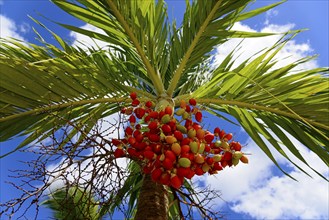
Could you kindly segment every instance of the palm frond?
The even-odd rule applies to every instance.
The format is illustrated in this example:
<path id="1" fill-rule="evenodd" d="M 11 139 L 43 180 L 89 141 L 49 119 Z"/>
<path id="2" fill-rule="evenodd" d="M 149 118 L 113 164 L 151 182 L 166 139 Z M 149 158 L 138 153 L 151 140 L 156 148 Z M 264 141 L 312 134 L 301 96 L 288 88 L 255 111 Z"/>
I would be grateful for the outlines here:
<path id="1" fill-rule="evenodd" d="M 91 49 L 87 53 L 66 44 L 64 51 L 46 43 L 45 46 L 26 45 L 14 40 L 7 41 L 3 40 L 3 46 L 0 50 L 1 79 L 7 82 L 0 85 L 1 92 L 0 103 L 1 141 L 5 141 L 16 135 L 26 135 L 26 139 L 13 151 L 19 149 L 36 140 L 44 139 L 53 131 L 73 120 L 79 127 L 73 130 L 72 136 L 79 129 L 86 126 L 86 120 L 95 122 L 99 119 L 116 112 L 120 109 L 118 103 L 126 100 L 127 94 L 135 88 L 145 89 L 141 79 L 127 70 L 133 68 L 125 62 L 120 62 L 120 57 L 111 57 L 107 51 L 100 51 Z M 141 91 L 146 97 L 153 98 L 150 93 Z M 91 128 L 91 123 L 87 131 Z"/>
<path id="2" fill-rule="evenodd" d="M 168 28 L 167 19 L 164 1 L 159 1 L 156 3 L 152 1 L 118 1 L 106 0 L 93 2 L 87 1 L 80 1 L 76 4 L 63 1 L 54 1 L 54 3 L 67 12 L 76 17 L 104 31 L 106 35 L 100 34 L 63 24 L 63 26 L 77 32 L 115 45 L 122 48 L 128 54 L 133 54 L 134 62 L 142 62 L 146 70 L 146 73 L 157 94 L 162 94 L 164 90 L 162 81 L 160 77 L 160 70 L 162 66 L 166 66 L 162 59 L 167 50 L 167 32 Z"/>
<path id="3" fill-rule="evenodd" d="M 170 65 L 167 74 L 167 78 L 169 83 L 164 86 L 168 87 L 167 92 L 171 97 L 174 94 L 176 87 L 180 88 L 182 84 L 186 82 L 184 79 L 185 74 L 195 73 L 197 67 L 201 64 L 209 64 L 210 60 L 208 59 L 213 48 L 223 43 L 232 38 L 257 37 L 272 35 L 272 33 L 260 33 L 252 32 L 232 31 L 230 30 L 234 23 L 238 21 L 253 17 L 264 11 L 276 6 L 281 3 L 277 3 L 258 9 L 243 13 L 244 10 L 250 1 L 248 0 L 237 1 L 223 0 L 214 0 L 210 1 L 193 1 L 192 6 L 187 2 L 183 23 L 181 28 L 177 29 L 173 27 L 170 44 L 171 48 L 170 59 Z"/>
<path id="4" fill-rule="evenodd" d="M 50 193 L 50 198 L 43 202 L 42 204 L 51 209 L 54 213 L 54 217 L 57 219 L 78 219 L 76 220 L 89 219 L 95 220 L 99 219 L 98 211 L 99 207 L 94 199 L 90 193 L 83 189 L 76 187 L 69 187 L 71 188 L 57 190 L 51 194 Z"/>
<path id="5" fill-rule="evenodd" d="M 329 133 L 329 122 L 328 113 L 329 100 L 327 95 L 329 90 L 327 79 L 328 68 L 318 68 L 310 70 L 294 72 L 291 70 L 300 64 L 309 61 L 312 57 L 305 58 L 279 68 L 275 68 L 275 56 L 290 38 L 280 41 L 271 48 L 263 52 L 252 60 L 247 60 L 239 66 L 235 68 L 229 68 L 224 65 L 219 66 L 213 73 L 210 81 L 197 89 L 193 94 L 194 97 L 199 97 L 199 102 L 207 104 L 209 108 L 229 114 L 236 118 L 241 125 L 256 143 L 276 165 L 278 165 L 269 148 L 263 139 L 267 140 L 270 145 L 291 162 L 293 163 L 278 143 L 282 143 L 291 152 L 302 162 L 308 165 L 307 161 L 300 155 L 294 143 L 289 139 L 287 134 L 291 135 L 319 156 L 324 163 L 329 165 L 328 149 L 329 143 L 328 135 Z M 227 60 L 224 62 L 227 66 L 233 60 L 232 53 L 227 56 Z M 295 164 L 300 170 L 304 170 Z"/>

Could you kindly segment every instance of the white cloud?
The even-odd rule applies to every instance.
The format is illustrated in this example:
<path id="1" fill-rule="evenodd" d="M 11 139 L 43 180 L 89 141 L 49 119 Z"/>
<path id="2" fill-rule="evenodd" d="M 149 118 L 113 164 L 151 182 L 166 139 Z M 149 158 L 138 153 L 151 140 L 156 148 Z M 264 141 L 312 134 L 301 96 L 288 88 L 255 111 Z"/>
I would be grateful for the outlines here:
<path id="1" fill-rule="evenodd" d="M 18 26 L 20 32 L 24 34 L 30 32 L 31 28 L 30 24 L 29 24 L 25 22 L 24 22 Z"/>
<path id="2" fill-rule="evenodd" d="M 279 11 L 274 9 L 271 9 L 267 11 L 265 15 L 266 15 L 266 19 L 264 23 L 264 25 L 268 25 L 270 23 L 270 19 L 273 17 L 277 16 L 279 13 Z"/>
<path id="3" fill-rule="evenodd" d="M 298 218 L 305 219 L 328 219 L 329 215 L 329 184 L 305 165 L 300 162 L 289 153 L 294 162 L 311 174 L 313 178 L 309 177 L 292 166 L 289 174 L 298 180 L 298 182 L 285 175 L 275 175 L 274 170 L 277 169 L 271 160 L 257 147 L 255 143 L 250 140 L 248 144 L 251 148 L 244 150 L 253 153 L 249 158 L 249 165 L 241 164 L 232 168 L 226 168 L 218 174 L 214 176 L 206 176 L 201 179 L 214 188 L 221 191 L 223 197 L 212 202 L 220 209 L 227 207 L 235 212 L 247 214 L 253 218 L 262 219 L 294 219 Z M 328 167 L 312 152 L 292 137 L 289 137 L 298 148 L 300 152 L 312 167 L 328 178 L 329 174 Z M 288 165 L 287 160 L 277 153 L 273 153 L 275 157 L 281 165 Z"/>
<path id="4" fill-rule="evenodd" d="M 274 156 L 281 165 L 289 169 L 289 174 L 298 180 L 298 183 L 287 176 L 282 174 L 278 175 L 278 170 L 270 159 L 257 147 L 255 143 L 249 140 L 249 146 L 246 151 L 253 153 L 249 158 L 249 165 L 239 164 L 237 167 L 225 169 L 215 176 L 208 176 L 202 177 L 202 180 L 211 185 L 212 187 L 221 191 L 223 197 L 213 202 L 220 209 L 227 207 L 235 212 L 248 215 L 252 218 L 261 219 L 329 219 L 329 184 L 305 165 L 298 161 L 292 154 L 287 151 L 288 156 L 297 164 L 312 175 L 312 179 L 291 165 L 291 163 L 277 152 L 273 152 Z M 241 62 L 265 48 L 269 48 L 283 36 L 281 35 L 261 38 L 245 39 L 240 45 L 239 56 L 235 56 L 236 62 L 234 66 L 238 66 Z M 298 43 L 292 39 L 277 55 L 276 59 L 280 60 L 275 67 L 280 67 L 309 55 L 313 52 L 309 43 Z M 288 136 L 312 167 L 328 178 L 329 176 L 329 169 L 316 155 L 292 137 Z M 233 39 L 218 47 L 214 65 L 217 65 L 242 41 L 239 39 Z M 295 24 L 278 25 L 270 24 L 268 20 L 259 32 L 271 32 L 282 33 L 292 29 Z M 232 29 L 246 31 L 257 31 L 250 27 L 241 23 L 236 23 Z M 301 65 L 297 69 L 306 69 L 315 68 L 318 66 L 316 61 L 312 61 Z M 277 15 L 278 11 L 270 11 L 267 15 L 267 19 Z"/>
<path id="5" fill-rule="evenodd" d="M 277 35 L 259 38 L 251 38 L 242 40 L 240 39 L 234 39 L 230 40 L 217 48 L 214 62 L 214 66 L 219 65 L 232 50 L 237 47 L 240 42 L 238 53 L 237 51 L 235 58 L 236 60 L 233 67 L 237 67 L 241 63 L 251 56 L 266 48 L 269 48 L 275 44 L 283 35 L 279 34 Z M 294 40 L 289 41 L 283 49 L 276 55 L 275 59 L 279 60 L 278 64 L 273 67 L 276 68 L 284 66 L 300 59 L 308 55 L 312 55 L 313 51 L 309 43 L 298 43 Z M 272 24 L 268 24 L 259 31 L 263 33 L 269 32 L 276 33 L 283 33 L 288 31 L 294 28 L 295 24 L 278 25 Z M 234 30 L 257 32 L 257 31 L 248 26 L 238 22 L 231 28 Z M 300 65 L 294 70 L 301 69 L 308 69 L 317 67 L 317 62 L 313 60 L 309 62 Z"/>
<path id="6" fill-rule="evenodd" d="M 15 38 L 21 40 L 26 41 L 19 33 L 19 28 L 17 24 L 11 19 L 5 16 L 0 14 L 0 28 L 1 26 L 0 33 L 0 37 L 3 38 Z"/>
<path id="7" fill-rule="evenodd" d="M 74 46 L 78 46 L 84 49 L 88 49 L 86 48 L 92 46 L 95 48 L 99 48 L 97 47 L 103 48 L 109 45 L 108 43 L 99 40 L 93 39 L 85 35 L 84 35 L 74 32 L 72 32 L 71 30 L 70 35 L 74 40 L 75 41 L 71 44 Z M 80 28 L 91 31 L 106 35 L 106 33 L 102 30 L 96 27 L 89 24 L 86 24 L 80 27 Z"/>

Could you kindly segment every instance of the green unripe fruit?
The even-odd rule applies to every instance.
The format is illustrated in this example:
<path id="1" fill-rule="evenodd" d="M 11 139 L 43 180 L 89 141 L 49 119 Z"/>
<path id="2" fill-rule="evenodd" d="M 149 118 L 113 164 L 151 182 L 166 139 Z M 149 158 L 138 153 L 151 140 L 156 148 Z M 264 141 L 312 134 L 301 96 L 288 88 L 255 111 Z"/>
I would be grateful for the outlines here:
<path id="1" fill-rule="evenodd" d="M 165 114 L 161 119 L 161 123 L 164 124 L 168 123 L 171 119 L 170 115 L 169 114 Z"/>
<path id="2" fill-rule="evenodd" d="M 205 143 L 201 143 L 199 147 L 198 153 L 202 154 L 204 152 L 205 148 Z"/>
<path id="3" fill-rule="evenodd" d="M 232 163 L 235 167 L 239 162 L 240 160 L 236 158 L 233 157 L 232 159 Z"/>
<path id="4" fill-rule="evenodd" d="M 198 153 L 199 147 L 198 148 L 198 143 L 194 141 L 189 144 L 191 152 L 195 153 L 194 154 Z"/>
<path id="5" fill-rule="evenodd" d="M 202 165 L 202 169 L 204 172 L 208 172 L 210 168 L 210 166 L 206 163 Z"/>
<path id="6" fill-rule="evenodd" d="M 180 108 L 174 113 L 178 116 L 182 116 L 184 114 L 185 110 L 186 109 Z"/>
<path id="7" fill-rule="evenodd" d="M 187 130 L 185 126 L 178 124 L 176 125 L 176 129 L 183 133 L 184 134 L 188 133 L 187 132 Z"/>
<path id="8" fill-rule="evenodd" d="M 233 158 L 235 158 L 239 160 L 243 155 L 243 153 L 239 151 L 235 151 L 233 155 Z"/>
<path id="9" fill-rule="evenodd" d="M 229 146 L 228 142 L 223 141 L 222 143 L 221 141 L 221 148 L 222 148 L 227 151 L 228 149 L 229 151 Z"/>
<path id="10" fill-rule="evenodd" d="M 221 147 L 221 141 L 220 140 L 216 140 L 214 144 L 214 146 L 218 148 Z"/>
<path id="11" fill-rule="evenodd" d="M 221 161 L 222 157 L 222 156 L 223 155 L 217 154 L 213 156 L 214 162 L 217 162 Z"/>
<path id="12" fill-rule="evenodd" d="M 185 111 L 182 116 L 183 119 L 185 120 L 189 118 L 190 116 L 190 114 L 189 113 Z"/>
<path id="13" fill-rule="evenodd" d="M 193 139 L 196 135 L 196 130 L 192 128 L 192 129 L 189 130 L 187 135 L 188 135 L 189 138 Z"/>
<path id="14" fill-rule="evenodd" d="M 191 161 L 187 158 L 180 158 L 178 161 L 179 165 L 182 167 L 187 168 L 191 166 Z"/>

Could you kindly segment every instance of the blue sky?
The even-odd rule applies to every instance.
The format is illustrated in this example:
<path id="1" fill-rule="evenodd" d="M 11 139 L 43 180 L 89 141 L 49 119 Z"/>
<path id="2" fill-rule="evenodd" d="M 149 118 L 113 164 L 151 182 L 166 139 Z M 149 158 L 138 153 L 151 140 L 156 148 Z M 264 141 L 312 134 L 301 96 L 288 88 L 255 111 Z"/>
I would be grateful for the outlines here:
<path id="1" fill-rule="evenodd" d="M 300 181 L 295 182 L 280 173 L 248 137 L 240 128 L 224 124 L 228 131 L 233 132 L 239 141 L 247 145 L 247 151 L 253 154 L 249 165 L 226 170 L 214 177 L 199 178 L 196 184 L 205 183 L 210 184 L 215 188 L 222 191 L 223 200 L 219 199 L 214 201 L 215 207 L 223 211 L 228 219 L 328 219 L 329 215 L 328 204 L 329 184 L 315 176 L 312 180 L 292 167 L 283 159 L 278 156 L 280 164 Z M 309 30 L 298 35 L 280 55 L 283 57 L 290 56 L 286 61 L 291 61 L 307 55 L 319 54 L 319 58 L 302 68 L 311 68 L 321 66 L 329 66 L 328 49 L 328 11 L 329 5 L 328 1 L 302 0 L 290 0 L 267 13 L 238 24 L 233 28 L 252 31 L 273 31 L 280 32 L 295 29 L 309 28 Z M 69 41 L 86 40 L 79 35 L 75 35 L 38 15 L 40 13 L 55 21 L 81 26 L 85 24 L 64 13 L 51 3 L 45 0 L 26 1 L 0 0 L 0 19 L 1 37 L 11 36 L 31 42 L 36 43 L 32 27 L 36 28 L 49 42 L 53 42 L 48 33 L 31 21 L 27 16 L 28 15 L 38 19 L 47 25 L 50 29 Z M 27 159 L 25 154 L 17 153 L 1 160 L 1 203 L 19 194 L 4 182 L 8 180 L 8 169 L 16 169 L 22 167 L 18 161 Z M 247 57 L 274 42 L 275 38 L 268 38 L 264 39 L 250 40 L 243 42 L 242 57 Z M 183 15 L 184 1 L 171 1 L 167 2 L 169 7 L 168 14 L 179 22 Z M 318 161 L 316 157 L 305 148 L 294 140 L 306 158 L 325 175 L 328 175 L 328 168 Z M 220 62 L 223 58 L 239 41 L 235 40 L 224 45 L 216 51 L 216 62 Z M 8 142 L 1 143 L 1 154 L 19 143 L 20 137 Z M 249 8 L 259 7 L 276 2 L 266 0 L 257 2 Z M 42 208 L 39 219 L 46 219 L 50 212 Z M 218 120 L 215 122 L 223 126 L 223 122 Z M 215 119 L 209 116 L 208 123 Z"/>

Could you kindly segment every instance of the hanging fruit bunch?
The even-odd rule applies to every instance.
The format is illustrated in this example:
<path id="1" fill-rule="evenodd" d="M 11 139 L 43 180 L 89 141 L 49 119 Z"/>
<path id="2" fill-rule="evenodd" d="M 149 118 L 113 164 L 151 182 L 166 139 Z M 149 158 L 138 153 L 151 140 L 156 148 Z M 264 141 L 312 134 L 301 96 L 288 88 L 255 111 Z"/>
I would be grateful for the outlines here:
<path id="1" fill-rule="evenodd" d="M 180 188 L 184 181 L 184 178 L 190 179 L 195 175 L 202 175 L 206 173 L 215 174 L 227 166 L 236 166 L 239 162 L 248 163 L 248 158 L 241 151 L 242 145 L 238 142 L 232 141 L 232 134 L 224 131 L 217 127 L 214 129 L 213 133 L 202 128 L 201 124 L 203 116 L 201 111 L 198 107 L 195 99 L 190 99 L 188 103 L 182 100 L 178 109 L 174 113 L 174 108 L 168 101 L 164 100 L 160 101 L 156 106 L 151 100 L 141 104 L 137 97 L 137 94 L 133 92 L 129 95 L 132 100 L 131 107 L 124 108 L 120 111 L 130 119 L 128 125 L 125 129 L 125 137 L 122 139 L 112 139 L 112 144 L 116 146 L 114 154 L 115 158 L 128 157 L 141 162 L 143 173 L 151 175 L 153 181 L 176 188 Z"/>

